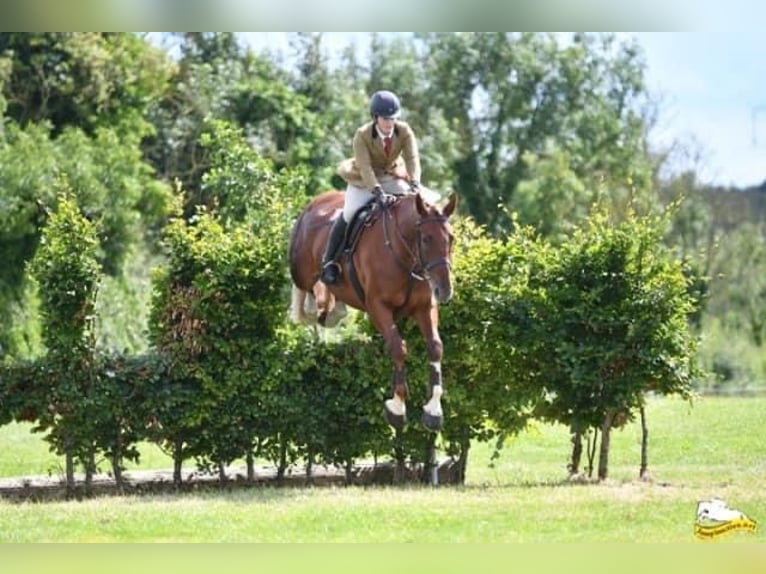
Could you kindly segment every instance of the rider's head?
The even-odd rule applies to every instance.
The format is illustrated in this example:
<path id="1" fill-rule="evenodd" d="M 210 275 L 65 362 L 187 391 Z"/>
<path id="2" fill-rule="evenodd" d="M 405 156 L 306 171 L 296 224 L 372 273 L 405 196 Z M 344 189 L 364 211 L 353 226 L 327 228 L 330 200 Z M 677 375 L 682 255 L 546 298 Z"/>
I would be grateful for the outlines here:
<path id="1" fill-rule="evenodd" d="M 399 117 L 401 109 L 399 98 L 393 92 L 382 90 L 374 93 L 371 98 L 370 103 L 370 112 L 373 118 L 381 117 L 387 119 L 394 119 Z"/>

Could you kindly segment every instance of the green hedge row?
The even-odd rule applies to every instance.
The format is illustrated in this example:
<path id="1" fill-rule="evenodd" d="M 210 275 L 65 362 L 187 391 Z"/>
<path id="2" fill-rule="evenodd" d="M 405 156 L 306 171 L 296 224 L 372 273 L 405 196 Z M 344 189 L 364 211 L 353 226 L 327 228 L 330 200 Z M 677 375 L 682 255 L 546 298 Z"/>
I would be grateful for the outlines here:
<path id="1" fill-rule="evenodd" d="M 0 370 L 0 422 L 34 420 L 56 451 L 68 457 L 68 480 L 75 462 L 92 474 L 100 454 L 111 460 L 117 477 L 125 459 L 135 458 L 137 441 L 150 439 L 163 445 L 174 455 L 178 480 L 183 460 L 220 468 L 237 459 L 266 458 L 283 470 L 294 461 L 347 465 L 363 457 L 394 456 L 399 462 L 424 463 L 435 437 L 412 423 L 398 437 L 385 425 L 382 410 L 391 372 L 382 341 L 366 320 L 353 324 L 330 343 L 309 329 L 287 325 L 289 295 L 286 250 L 292 217 L 306 200 L 301 173 L 278 172 L 255 155 L 238 133 L 224 125 L 213 125 L 205 144 L 213 147 L 214 165 L 203 180 L 207 192 L 221 199 L 216 211 L 201 210 L 189 220 L 177 215 L 164 230 L 167 263 L 153 277 L 149 332 L 152 351 L 143 357 L 103 357 L 95 346 L 93 306 L 97 283 L 96 228 L 64 197 L 44 230 L 41 246 L 29 268 L 39 287 L 46 356 L 32 363 L 5 365 Z M 494 441 L 498 448 L 533 417 L 569 425 L 575 438 L 594 426 L 605 435 L 641 410 L 646 392 L 689 395 L 698 372 L 695 363 L 695 339 L 688 323 L 696 304 L 684 265 L 662 243 L 666 220 L 628 216 L 617 222 L 596 211 L 585 225 L 559 245 L 540 238 L 530 229 L 520 227 L 507 239 L 494 238 L 467 219 L 455 218 L 455 298 L 441 309 L 440 331 L 444 344 L 445 423 L 438 444 L 464 468 L 472 441 Z M 408 411 L 411 420 L 418 421 L 428 379 L 425 349 L 413 324 L 400 325 L 409 347 L 408 373 L 412 395 Z M 598 475 L 607 476 L 608 448 L 602 449 Z"/>

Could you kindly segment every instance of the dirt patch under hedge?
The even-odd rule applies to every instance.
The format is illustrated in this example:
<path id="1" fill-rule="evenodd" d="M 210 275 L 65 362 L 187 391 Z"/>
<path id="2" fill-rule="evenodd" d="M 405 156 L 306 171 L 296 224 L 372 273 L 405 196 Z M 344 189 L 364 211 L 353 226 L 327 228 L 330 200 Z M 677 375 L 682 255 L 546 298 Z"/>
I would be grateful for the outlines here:
<path id="1" fill-rule="evenodd" d="M 68 488 L 64 477 L 58 476 L 39 476 L 0 478 L 0 498 L 16 502 L 79 499 L 108 495 L 133 495 L 187 492 L 203 490 L 226 490 L 271 487 L 312 487 L 358 485 L 362 486 L 425 483 L 444 485 L 461 483 L 457 465 L 452 459 L 438 464 L 436 481 L 432 473 L 422 468 L 396 467 L 394 463 L 361 464 L 353 466 L 348 473 L 343 468 L 313 466 L 309 475 L 303 467 L 291 467 L 280 477 L 274 467 L 256 467 L 253 478 L 248 479 L 245 467 L 232 467 L 225 469 L 225 479 L 218 474 L 184 470 L 179 483 L 174 482 L 172 470 L 124 471 L 122 484 L 118 484 L 111 474 L 95 474 L 90 484 L 86 484 L 84 475 L 76 474 L 74 487 Z"/>

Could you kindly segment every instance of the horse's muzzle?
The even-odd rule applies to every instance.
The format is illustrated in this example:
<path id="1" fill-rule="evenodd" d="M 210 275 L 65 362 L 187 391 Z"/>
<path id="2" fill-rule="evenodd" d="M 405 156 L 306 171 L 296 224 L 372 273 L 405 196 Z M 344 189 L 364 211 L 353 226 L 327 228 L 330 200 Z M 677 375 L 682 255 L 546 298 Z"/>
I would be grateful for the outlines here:
<path id="1" fill-rule="evenodd" d="M 442 290 L 437 289 L 435 293 L 437 300 L 440 304 L 446 304 L 450 302 L 452 298 L 452 289 Z"/>
<path id="2" fill-rule="evenodd" d="M 446 304 L 451 300 L 453 295 L 453 291 L 452 286 L 450 282 L 446 282 L 446 285 L 432 284 L 432 292 L 434 296 L 438 303 L 442 304 Z"/>
<path id="3" fill-rule="evenodd" d="M 438 303 L 448 303 L 451 299 L 453 295 L 453 291 L 451 279 L 451 262 L 446 258 L 439 258 L 426 265 L 424 271 L 434 297 Z"/>

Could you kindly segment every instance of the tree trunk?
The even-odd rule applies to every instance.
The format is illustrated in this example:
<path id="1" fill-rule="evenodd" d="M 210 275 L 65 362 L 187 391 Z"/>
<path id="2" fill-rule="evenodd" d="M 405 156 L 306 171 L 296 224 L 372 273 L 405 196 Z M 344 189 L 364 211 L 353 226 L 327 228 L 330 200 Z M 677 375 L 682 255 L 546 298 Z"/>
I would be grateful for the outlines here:
<path id="1" fill-rule="evenodd" d="M 588 466 L 587 473 L 589 478 L 592 478 L 594 468 L 594 464 L 596 449 L 598 442 L 598 428 L 593 426 L 592 440 L 589 432 L 588 435 L 587 443 L 588 449 Z"/>
<path id="2" fill-rule="evenodd" d="M 173 451 L 173 461 L 174 465 L 173 472 L 173 482 L 176 487 L 180 487 L 182 483 L 183 446 L 183 440 L 180 438 L 176 438 Z"/>
<path id="3" fill-rule="evenodd" d="M 118 424 L 116 439 L 116 442 L 111 459 L 112 470 L 116 486 L 119 492 L 122 492 L 124 487 L 124 481 L 122 469 L 123 436 Z"/>
<path id="4" fill-rule="evenodd" d="M 65 457 L 66 490 L 67 495 L 67 499 L 75 497 L 75 468 L 74 457 L 71 451 L 71 442 L 69 439 L 65 439 L 66 450 Z"/>
<path id="5" fill-rule="evenodd" d="M 314 485 L 313 469 L 314 461 L 314 452 L 313 448 L 309 446 L 307 452 L 307 456 L 305 473 L 305 477 L 306 485 Z"/>
<path id="6" fill-rule="evenodd" d="M 646 478 L 648 466 L 648 430 L 645 413 L 645 409 L 642 405 L 640 409 L 640 416 L 642 433 L 641 448 L 641 456 L 639 477 L 642 479 Z"/>
<path id="7" fill-rule="evenodd" d="M 353 479 L 353 460 L 348 460 L 345 464 L 345 486 L 351 486 Z"/>
<path id="8" fill-rule="evenodd" d="M 613 418 L 613 412 L 606 412 L 602 426 L 602 435 L 599 455 L 598 476 L 599 481 L 607 478 L 608 474 L 608 463 L 610 443 L 610 437 Z"/>
<path id="9" fill-rule="evenodd" d="M 255 478 L 254 461 L 254 456 L 252 451 L 248 451 L 246 455 L 247 482 L 251 483 L 254 482 Z"/>
<path id="10" fill-rule="evenodd" d="M 464 437 L 460 445 L 460 455 L 458 461 L 457 479 L 456 484 L 463 485 L 465 484 L 467 464 L 470 446 L 470 440 L 468 437 Z"/>
<path id="11" fill-rule="evenodd" d="M 578 425 L 571 428 L 572 433 L 571 436 L 572 450 L 571 459 L 568 468 L 571 477 L 579 473 L 583 447 L 582 444 L 582 432 Z"/>
<path id="12" fill-rule="evenodd" d="M 396 429 L 395 434 L 395 444 L 394 448 L 395 462 L 395 467 L 393 481 L 394 484 L 403 484 L 406 480 L 406 464 L 404 451 L 402 443 L 403 438 L 401 429 Z"/>
<path id="13" fill-rule="evenodd" d="M 93 479 L 96 467 L 95 458 L 95 447 L 92 447 L 90 450 L 84 463 L 85 469 L 85 495 L 90 497 L 93 493 Z"/>
<path id="14" fill-rule="evenodd" d="M 281 441 L 280 444 L 280 455 L 279 464 L 277 470 L 277 484 L 281 486 L 284 484 L 284 479 L 287 467 L 287 445 Z"/>

